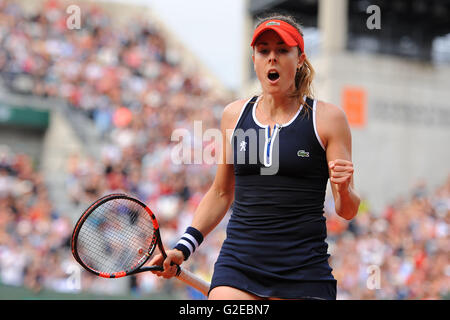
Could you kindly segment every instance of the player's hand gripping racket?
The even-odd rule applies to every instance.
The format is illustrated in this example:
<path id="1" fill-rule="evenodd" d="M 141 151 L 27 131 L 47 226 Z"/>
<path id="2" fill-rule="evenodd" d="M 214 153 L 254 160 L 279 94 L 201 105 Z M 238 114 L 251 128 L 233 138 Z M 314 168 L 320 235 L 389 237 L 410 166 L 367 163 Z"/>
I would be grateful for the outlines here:
<path id="1" fill-rule="evenodd" d="M 166 254 L 161 240 L 158 223 L 154 214 L 146 205 L 139 200 L 124 194 L 110 194 L 99 199 L 95 202 L 82 214 L 73 231 L 71 245 L 73 255 L 77 262 L 87 270 L 95 275 L 106 278 L 118 278 L 146 271 L 163 271 L 163 266 L 143 266 L 152 255 L 157 245 L 165 260 Z M 210 284 L 188 271 L 180 268 L 177 264 L 177 278 L 200 291 L 207 297 Z"/>

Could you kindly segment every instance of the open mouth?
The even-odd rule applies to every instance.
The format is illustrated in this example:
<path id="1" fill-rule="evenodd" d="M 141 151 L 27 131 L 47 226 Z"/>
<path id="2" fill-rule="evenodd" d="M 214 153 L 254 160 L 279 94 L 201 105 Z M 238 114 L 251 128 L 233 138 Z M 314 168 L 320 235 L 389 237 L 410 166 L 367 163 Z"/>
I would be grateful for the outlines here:
<path id="1" fill-rule="evenodd" d="M 278 79 L 280 78 L 278 77 L 280 77 L 278 72 L 274 71 L 270 71 L 268 74 L 268 77 L 270 81 L 274 81 Z"/>

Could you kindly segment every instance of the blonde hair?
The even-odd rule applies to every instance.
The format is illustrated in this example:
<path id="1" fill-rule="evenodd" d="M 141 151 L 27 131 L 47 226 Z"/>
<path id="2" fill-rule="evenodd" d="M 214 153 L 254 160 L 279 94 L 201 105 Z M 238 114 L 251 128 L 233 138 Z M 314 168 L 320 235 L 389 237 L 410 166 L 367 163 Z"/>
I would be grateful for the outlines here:
<path id="1" fill-rule="evenodd" d="M 298 99 L 300 104 L 306 105 L 308 109 L 312 110 L 312 106 L 308 105 L 305 100 L 304 97 L 314 98 L 314 94 L 312 84 L 315 72 L 310 62 L 307 57 L 306 57 L 301 67 L 297 71 L 295 77 L 295 91 L 290 94 L 290 97 Z M 303 36 L 300 25 L 292 16 L 284 15 L 275 13 L 264 17 L 258 18 L 258 22 L 255 29 L 260 25 L 265 22 L 269 20 L 280 20 L 285 22 L 296 28 L 299 33 Z M 302 53 L 300 47 L 298 47 L 299 57 Z"/>

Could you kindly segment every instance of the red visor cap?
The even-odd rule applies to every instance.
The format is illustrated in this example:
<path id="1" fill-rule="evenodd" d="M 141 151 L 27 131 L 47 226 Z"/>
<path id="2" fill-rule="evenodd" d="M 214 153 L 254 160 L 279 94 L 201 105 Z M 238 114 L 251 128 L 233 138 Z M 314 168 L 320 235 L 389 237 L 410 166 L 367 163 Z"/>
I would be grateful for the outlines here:
<path id="1" fill-rule="evenodd" d="M 252 48 L 254 46 L 257 39 L 262 33 L 268 30 L 274 30 L 283 40 L 288 46 L 298 46 L 303 54 L 304 50 L 304 42 L 303 38 L 296 28 L 292 26 L 288 23 L 281 20 L 270 20 L 265 22 L 258 26 L 254 32 L 251 44 Z"/>

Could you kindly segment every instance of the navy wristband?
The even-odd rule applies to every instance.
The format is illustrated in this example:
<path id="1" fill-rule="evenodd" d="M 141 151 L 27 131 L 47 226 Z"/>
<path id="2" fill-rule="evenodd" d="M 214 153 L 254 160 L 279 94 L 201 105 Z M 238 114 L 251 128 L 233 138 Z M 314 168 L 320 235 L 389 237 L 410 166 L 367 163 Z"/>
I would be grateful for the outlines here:
<path id="1" fill-rule="evenodd" d="M 203 236 L 200 231 L 192 227 L 188 227 L 185 232 L 177 243 L 174 248 L 179 250 L 183 252 L 185 262 L 188 258 L 199 246 L 202 242 L 203 240 Z"/>

